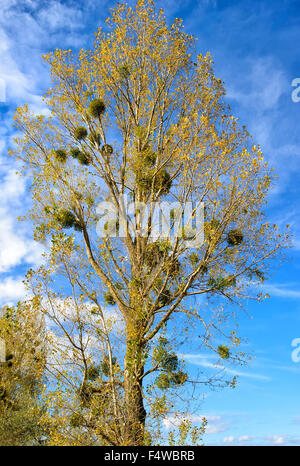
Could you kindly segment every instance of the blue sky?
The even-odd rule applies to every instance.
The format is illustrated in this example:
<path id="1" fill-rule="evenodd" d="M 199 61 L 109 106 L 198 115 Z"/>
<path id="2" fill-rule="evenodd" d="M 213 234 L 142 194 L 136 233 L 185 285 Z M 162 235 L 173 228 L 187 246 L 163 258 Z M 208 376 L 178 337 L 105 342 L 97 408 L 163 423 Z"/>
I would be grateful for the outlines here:
<path id="1" fill-rule="evenodd" d="M 261 146 L 266 158 L 277 172 L 278 180 L 270 195 L 268 209 L 269 219 L 281 225 L 290 223 L 294 237 L 294 248 L 287 253 L 290 260 L 274 270 L 272 278 L 264 288 L 272 297 L 263 303 L 251 303 L 239 319 L 241 333 L 247 340 L 247 349 L 255 355 L 248 367 L 236 368 L 240 374 L 238 388 L 207 392 L 198 416 L 206 415 L 209 421 L 205 443 L 215 445 L 300 445 L 300 409 L 299 394 L 300 364 L 292 360 L 292 340 L 300 337 L 300 268 L 299 264 L 300 244 L 299 202 L 300 198 L 300 172 L 299 168 L 300 150 L 300 103 L 292 100 L 292 80 L 300 76 L 299 44 L 300 38 L 300 0 L 236 0 L 226 1 L 216 0 L 180 1 L 157 1 L 157 7 L 163 7 L 169 22 L 176 17 L 183 18 L 186 31 L 197 37 L 197 49 L 203 53 L 210 51 L 214 59 L 216 75 L 225 82 L 228 102 L 236 115 Z M 48 0 L 2 0 L 0 14 L 0 156 L 0 178 L 1 192 L 0 215 L 0 303 L 12 302 L 24 296 L 22 281 L 25 270 L 39 262 L 41 248 L 33 242 L 28 225 L 18 223 L 16 218 L 24 213 L 30 201 L 25 182 L 15 174 L 16 165 L 5 155 L 13 137 L 12 116 L 15 107 L 28 102 L 37 113 L 42 107 L 41 96 L 49 85 L 48 69 L 41 59 L 41 54 L 56 47 L 77 49 L 90 46 L 97 27 L 101 25 L 116 2 L 99 0 Z M 189 359 L 192 368 L 203 367 L 203 358 L 194 354 Z"/>

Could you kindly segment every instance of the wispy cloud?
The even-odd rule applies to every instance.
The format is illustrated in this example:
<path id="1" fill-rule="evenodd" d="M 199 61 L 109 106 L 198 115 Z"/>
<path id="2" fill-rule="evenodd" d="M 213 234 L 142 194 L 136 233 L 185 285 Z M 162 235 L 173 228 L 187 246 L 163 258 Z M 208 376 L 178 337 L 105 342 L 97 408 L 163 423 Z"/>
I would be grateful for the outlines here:
<path id="1" fill-rule="evenodd" d="M 272 379 L 268 376 L 252 372 L 241 371 L 237 369 L 232 369 L 220 364 L 211 361 L 208 355 L 198 354 L 180 354 L 179 356 L 188 362 L 192 364 L 217 371 L 224 372 L 224 373 L 236 376 L 260 380 L 265 381 L 269 381 Z"/>
<path id="2" fill-rule="evenodd" d="M 37 12 L 37 19 L 40 24 L 45 28 L 50 28 L 53 32 L 67 28 L 70 30 L 83 29 L 84 25 L 83 20 L 83 11 L 79 8 L 62 3 L 59 1 L 54 0 L 47 2 L 47 4 Z"/>
<path id="3" fill-rule="evenodd" d="M 269 56 L 270 57 L 260 57 L 248 61 L 248 66 L 246 66 L 248 70 L 246 82 L 243 83 L 243 90 L 241 90 L 241 86 L 237 87 L 232 87 L 229 85 L 227 93 L 228 98 L 236 100 L 241 105 L 245 107 L 249 110 L 249 107 L 253 109 L 256 113 L 261 113 L 274 108 L 278 105 L 280 97 L 288 91 L 288 80 L 283 70 L 278 64 L 274 62 L 273 58 Z"/>
<path id="4" fill-rule="evenodd" d="M 205 433 L 209 435 L 212 434 L 216 434 L 222 432 L 228 428 L 228 422 L 219 415 L 203 415 L 187 414 L 184 416 L 169 416 L 163 420 L 163 424 L 166 429 L 169 430 L 175 427 L 180 425 L 183 420 L 189 420 L 192 424 L 197 425 L 202 425 L 205 419 L 207 423 L 205 430 Z"/>
<path id="5" fill-rule="evenodd" d="M 299 287 L 298 285 L 296 290 L 291 288 L 292 284 L 264 284 L 262 288 L 264 292 L 268 293 L 271 297 L 273 296 L 282 298 L 295 299 L 299 299 L 300 297 L 300 292 Z"/>

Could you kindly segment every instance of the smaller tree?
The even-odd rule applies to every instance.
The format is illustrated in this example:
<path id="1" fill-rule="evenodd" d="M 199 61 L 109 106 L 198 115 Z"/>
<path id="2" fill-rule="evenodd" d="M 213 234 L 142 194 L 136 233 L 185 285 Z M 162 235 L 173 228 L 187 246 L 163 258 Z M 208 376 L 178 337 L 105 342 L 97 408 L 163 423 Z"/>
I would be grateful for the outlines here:
<path id="1" fill-rule="evenodd" d="M 44 343 L 44 323 L 39 313 L 33 310 L 28 303 L 18 303 L 17 307 L 6 307 L 2 309 L 0 316 L 0 337 L 5 341 L 6 361 L 0 364 L 0 446 L 15 446 L 36 445 L 40 443 L 45 432 L 39 422 L 43 409 L 40 398 L 45 364 L 46 351 Z"/>

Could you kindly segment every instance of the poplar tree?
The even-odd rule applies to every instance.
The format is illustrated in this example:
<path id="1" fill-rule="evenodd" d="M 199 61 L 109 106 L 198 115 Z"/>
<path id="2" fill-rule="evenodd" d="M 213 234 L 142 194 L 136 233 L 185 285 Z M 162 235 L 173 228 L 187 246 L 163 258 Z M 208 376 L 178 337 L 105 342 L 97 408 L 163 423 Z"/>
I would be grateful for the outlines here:
<path id="1" fill-rule="evenodd" d="M 98 28 L 93 49 L 74 54 L 71 50 L 55 50 L 44 57 L 50 66 L 53 85 L 46 93 L 44 102 L 49 111 L 41 115 L 33 114 L 27 105 L 15 110 L 15 125 L 20 131 L 13 154 L 22 160 L 31 177 L 32 208 L 28 215 L 35 226 L 35 239 L 44 243 L 47 250 L 42 267 L 27 274 L 28 284 L 44 312 L 55 325 L 52 342 L 57 360 L 51 370 L 56 373 L 60 403 L 65 393 L 72 402 L 60 409 L 61 420 L 53 427 L 53 443 L 64 443 L 62 429 L 65 424 L 65 435 L 73 435 L 71 444 L 142 445 L 153 442 L 146 419 L 153 408 L 156 418 L 164 419 L 170 406 L 167 401 L 177 389 L 188 390 L 190 377 L 176 350 L 174 328 L 195 324 L 203 344 L 221 360 L 233 358 L 240 339 L 233 328 L 227 335 L 223 329 L 225 315 L 218 309 L 227 304 L 240 306 L 244 298 L 263 299 L 258 284 L 267 278 L 270 265 L 280 257 L 288 236 L 266 220 L 264 212 L 268 191 L 273 178 L 260 149 L 234 116 L 225 101 L 224 84 L 215 76 L 211 54 L 196 54 L 193 37 L 184 32 L 182 21 L 177 18 L 169 27 L 162 11 L 156 11 L 152 0 L 138 0 L 135 8 L 119 4 L 103 28 Z M 163 203 L 176 206 L 168 212 L 169 221 L 167 234 L 154 235 L 153 205 Z M 202 207 L 204 203 L 204 242 L 193 243 L 202 233 L 192 223 Z M 115 215 L 100 225 L 103 201 Z M 196 300 L 201 297 L 213 299 L 215 311 L 208 315 L 205 305 Z M 181 223 L 184 209 L 189 201 L 193 207 L 189 224 Z M 218 332 L 224 343 L 218 345 L 212 337 Z M 136 207 L 129 212 L 125 209 L 127 200 Z"/>

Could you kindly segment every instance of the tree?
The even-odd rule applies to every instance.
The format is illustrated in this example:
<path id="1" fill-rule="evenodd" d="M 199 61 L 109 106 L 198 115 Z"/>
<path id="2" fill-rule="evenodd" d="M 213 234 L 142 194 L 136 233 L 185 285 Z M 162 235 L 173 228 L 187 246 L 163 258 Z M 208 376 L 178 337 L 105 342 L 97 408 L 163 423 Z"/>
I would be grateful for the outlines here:
<path id="1" fill-rule="evenodd" d="M 15 125 L 23 134 L 16 139 L 15 155 L 23 160 L 32 177 L 31 191 L 34 203 L 29 215 L 35 223 L 35 239 L 51 245 L 44 265 L 28 274 L 28 281 L 37 298 L 48 297 L 45 312 L 55 323 L 61 335 L 77 354 L 72 368 L 60 375 L 71 391 L 91 402 L 104 387 L 110 403 L 91 417 L 91 407 L 79 416 L 86 416 L 79 426 L 93 425 L 90 441 L 115 445 L 141 445 L 151 441 L 146 424 L 146 410 L 153 406 L 157 416 L 166 414 L 170 393 L 189 383 L 188 375 L 173 348 L 174 338 L 167 333 L 183 317 L 197 323 L 203 342 L 222 359 L 234 357 L 234 347 L 239 341 L 234 331 L 221 336 L 228 341 L 216 346 L 211 339 L 211 329 L 222 329 L 223 319 L 219 311 L 211 323 L 199 305 L 193 305 L 192 297 L 207 296 L 220 306 L 224 303 L 241 304 L 244 297 L 262 298 L 254 284 L 267 278 L 268 267 L 275 258 L 279 258 L 288 237 L 266 221 L 263 211 L 272 176 L 259 147 L 255 146 L 245 128 L 241 128 L 224 101 L 225 90 L 221 81 L 214 76 L 212 59 L 209 54 L 195 56 L 194 39 L 184 32 L 181 20 L 176 19 L 171 26 L 167 25 L 162 11 L 156 12 L 152 1 L 138 0 L 135 9 L 120 4 L 107 22 L 109 32 L 98 29 L 94 49 L 74 55 L 70 50 L 56 50 L 44 57 L 51 67 L 53 86 L 45 95 L 48 115 L 33 115 L 26 105 L 15 112 Z M 163 234 L 158 234 L 155 212 L 158 202 L 162 207 L 165 221 Z M 195 229 L 195 218 L 200 214 L 204 202 L 204 242 L 199 229 Z M 93 332 L 94 349 L 88 353 L 84 333 Z M 99 221 L 100 206 L 112 211 Z M 90 364 L 102 365 L 105 359 L 106 376 Z M 121 322 L 117 333 L 112 323 L 117 315 Z M 72 299 L 72 314 L 65 311 L 71 307 L 68 299 Z M 188 203 L 192 206 L 187 216 L 185 209 Z M 91 317 L 92 311 L 97 317 L 95 322 Z M 157 390 L 163 395 L 155 399 Z M 113 351 L 118 347 L 117 360 Z"/>
<path id="2" fill-rule="evenodd" d="M 45 432 L 39 421 L 43 412 L 43 405 L 41 399 L 41 395 L 43 387 L 42 380 L 44 373 L 46 353 L 44 344 L 45 340 L 44 324 L 41 316 L 24 303 L 20 303 L 15 307 L 3 307 L 0 317 L 0 336 L 5 343 L 6 355 L 6 362 L 0 363 L 0 445 L 5 446 L 39 445 Z"/>

